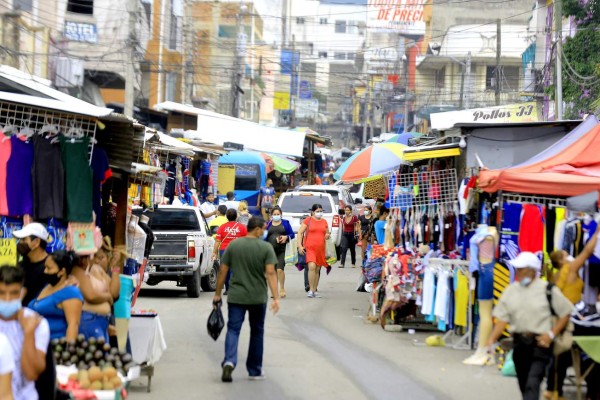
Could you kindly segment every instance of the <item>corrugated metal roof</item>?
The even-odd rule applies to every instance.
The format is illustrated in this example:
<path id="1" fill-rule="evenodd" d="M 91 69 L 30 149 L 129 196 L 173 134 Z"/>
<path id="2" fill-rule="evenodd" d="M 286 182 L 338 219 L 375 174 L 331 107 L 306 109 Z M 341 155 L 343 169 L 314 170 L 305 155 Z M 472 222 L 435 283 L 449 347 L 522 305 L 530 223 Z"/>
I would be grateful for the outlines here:
<path id="1" fill-rule="evenodd" d="M 70 98 L 78 101 L 66 101 L 44 98 L 5 92 L 0 92 L 0 100 L 15 103 L 54 110 L 77 115 L 82 115 L 94 117 L 103 117 L 112 113 L 111 109 L 98 107 L 74 98 Z"/>

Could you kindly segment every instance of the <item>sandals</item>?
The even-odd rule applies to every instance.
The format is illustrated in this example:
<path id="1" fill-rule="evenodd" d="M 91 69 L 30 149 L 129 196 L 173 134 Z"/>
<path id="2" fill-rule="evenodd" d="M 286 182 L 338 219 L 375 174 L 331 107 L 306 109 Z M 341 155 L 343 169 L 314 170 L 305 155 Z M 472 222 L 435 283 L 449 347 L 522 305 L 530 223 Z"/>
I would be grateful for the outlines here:
<path id="1" fill-rule="evenodd" d="M 285 290 L 280 290 L 279 295 L 280 293 L 280 298 L 284 298 L 286 297 L 286 293 Z"/>

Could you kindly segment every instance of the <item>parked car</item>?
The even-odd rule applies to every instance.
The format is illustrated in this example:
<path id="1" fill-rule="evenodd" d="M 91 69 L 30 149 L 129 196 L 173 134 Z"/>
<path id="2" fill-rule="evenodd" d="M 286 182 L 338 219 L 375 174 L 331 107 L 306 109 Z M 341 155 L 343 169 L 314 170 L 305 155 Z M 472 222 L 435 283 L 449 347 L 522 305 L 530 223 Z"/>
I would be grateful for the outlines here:
<path id="1" fill-rule="evenodd" d="M 344 210 L 345 206 L 349 205 L 353 205 L 357 202 L 355 202 L 349 192 L 344 186 L 336 185 L 304 185 L 295 190 L 301 192 L 313 192 L 326 193 L 332 196 L 336 207 L 335 211 L 340 215 L 344 215 Z"/>
<path id="2" fill-rule="evenodd" d="M 364 198 L 365 183 L 346 184 L 340 181 L 337 181 L 334 186 L 340 186 L 345 188 L 350 194 L 353 200 L 353 204 L 371 205 L 372 206 L 376 203 L 375 199 L 368 199 Z"/>
<path id="3" fill-rule="evenodd" d="M 339 247 L 341 242 L 341 218 L 338 214 L 337 203 L 334 199 L 331 194 L 320 192 L 294 191 L 292 192 L 286 192 L 281 194 L 278 200 L 278 205 L 282 210 L 282 217 L 289 221 L 295 233 L 297 233 L 304 219 L 310 216 L 313 204 L 320 204 L 323 208 L 323 217 L 327 222 L 331 230 L 331 236 L 334 240 L 336 247 Z"/>
<path id="4" fill-rule="evenodd" d="M 205 291 L 215 291 L 217 276 L 219 266 L 218 262 L 211 261 L 211 257 L 214 247 L 214 240 L 210 234 L 206 221 L 197 207 L 164 205 L 157 208 L 152 211 L 147 210 L 143 213 L 150 218 L 149 225 L 155 235 L 155 239 L 150 253 L 147 267 L 148 277 L 147 284 L 153 286 L 163 281 L 177 281 L 177 286 L 186 287 L 188 296 L 194 298 L 199 297 L 201 289 Z M 141 215 L 141 208 L 133 212 Z"/>

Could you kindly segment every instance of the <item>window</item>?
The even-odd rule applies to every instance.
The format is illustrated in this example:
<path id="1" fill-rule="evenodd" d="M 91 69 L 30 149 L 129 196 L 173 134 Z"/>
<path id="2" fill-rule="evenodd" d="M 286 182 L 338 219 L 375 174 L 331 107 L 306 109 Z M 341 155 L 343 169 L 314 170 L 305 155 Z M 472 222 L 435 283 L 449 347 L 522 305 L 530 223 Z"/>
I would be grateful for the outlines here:
<path id="1" fill-rule="evenodd" d="M 165 208 L 156 208 L 153 212 L 144 214 L 150 218 L 149 227 L 156 231 L 168 231 L 172 230 L 183 231 L 193 231 L 200 230 L 199 222 L 194 210 L 169 209 Z"/>
<path id="2" fill-rule="evenodd" d="M 168 72 L 167 74 L 166 72 L 165 99 L 167 101 L 175 101 L 176 85 L 177 78 L 177 74 L 172 72 Z"/>
<path id="3" fill-rule="evenodd" d="M 318 55 L 319 58 L 328 58 L 328 56 L 327 52 L 319 52 Z"/>
<path id="4" fill-rule="evenodd" d="M 519 67 L 510 66 L 504 67 L 500 66 L 500 73 L 501 91 L 518 91 L 519 89 L 520 76 Z M 495 66 L 486 66 L 486 90 L 495 90 L 496 87 L 495 82 Z"/>
<path id="5" fill-rule="evenodd" d="M 495 66 L 487 66 L 486 69 L 486 90 L 491 90 L 495 89 Z"/>
<path id="6" fill-rule="evenodd" d="M 446 72 L 445 67 L 435 72 L 434 81 L 435 88 L 444 88 L 445 84 L 445 78 Z"/>
<path id="7" fill-rule="evenodd" d="M 350 21 L 349 20 L 348 25 L 347 33 L 352 34 L 359 34 L 359 21 Z"/>
<path id="8" fill-rule="evenodd" d="M 350 60 L 355 60 L 356 56 L 356 54 L 352 52 L 348 52 L 350 53 L 347 53 L 347 59 Z"/>
<path id="9" fill-rule="evenodd" d="M 26 12 L 31 12 L 33 8 L 32 4 L 33 0 L 15 0 L 13 1 L 14 9 L 16 10 L 20 10 Z"/>
<path id="10" fill-rule="evenodd" d="M 282 211 L 285 213 L 310 213 L 313 204 L 320 204 L 323 208 L 323 213 L 329 214 L 333 212 L 332 206 L 329 199 L 327 197 L 323 197 L 312 195 L 293 195 L 284 196 L 281 205 Z"/>
<path id="11" fill-rule="evenodd" d="M 170 17 L 169 44 L 169 50 L 177 50 L 179 44 L 181 39 L 181 30 L 180 23 L 181 19 L 176 15 L 174 4 L 174 0 L 170 0 L 172 1 L 171 13 Z"/>
<path id="12" fill-rule="evenodd" d="M 336 20 L 335 23 L 335 33 L 346 33 L 346 30 L 347 26 L 346 21 Z"/>
<path id="13" fill-rule="evenodd" d="M 250 164 L 235 164 L 235 182 L 234 191 L 256 191 L 260 189 L 260 173 L 258 165 Z"/>
<path id="14" fill-rule="evenodd" d="M 328 18 L 320 18 L 320 24 L 322 25 L 326 25 L 328 20 L 326 19 Z"/>
<path id="15" fill-rule="evenodd" d="M 93 0 L 68 0 L 67 7 L 67 12 L 82 14 L 93 15 Z"/>
<path id="16" fill-rule="evenodd" d="M 312 43 L 308 43 L 309 53 L 309 55 L 313 55 L 314 49 L 314 44 Z"/>
<path id="17" fill-rule="evenodd" d="M 346 58 L 346 53 L 340 52 L 335 52 L 334 55 L 334 59 L 337 60 L 345 60 Z"/>
<path id="18" fill-rule="evenodd" d="M 302 17 L 297 17 L 296 20 L 296 24 L 303 24 L 305 23 L 305 19 Z"/>
<path id="19" fill-rule="evenodd" d="M 152 28 L 152 3 L 147 1 L 142 1 L 142 6 L 145 14 L 146 20 L 147 23 L 150 28 Z"/>

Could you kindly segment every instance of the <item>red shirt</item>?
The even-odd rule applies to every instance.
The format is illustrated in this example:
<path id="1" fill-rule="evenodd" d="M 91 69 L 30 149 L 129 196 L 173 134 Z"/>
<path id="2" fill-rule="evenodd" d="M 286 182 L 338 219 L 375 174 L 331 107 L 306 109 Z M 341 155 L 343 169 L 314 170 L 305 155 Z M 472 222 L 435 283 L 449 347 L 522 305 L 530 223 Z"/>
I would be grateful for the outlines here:
<path id="1" fill-rule="evenodd" d="M 343 232 L 346 233 L 351 233 L 355 231 L 355 227 L 356 225 L 359 221 L 356 215 L 352 215 L 352 217 L 349 223 L 346 222 L 346 216 L 343 217 Z"/>
<path id="2" fill-rule="evenodd" d="M 247 230 L 246 226 L 238 222 L 232 221 L 233 222 L 228 222 L 220 226 L 217 232 L 216 236 L 216 240 L 221 242 L 220 251 L 226 250 L 226 249 L 230 242 L 238 238 L 247 236 Z"/>

